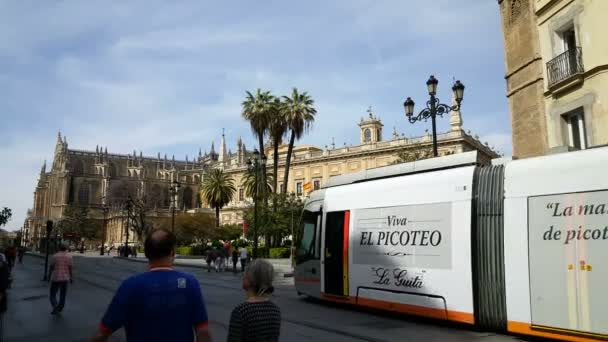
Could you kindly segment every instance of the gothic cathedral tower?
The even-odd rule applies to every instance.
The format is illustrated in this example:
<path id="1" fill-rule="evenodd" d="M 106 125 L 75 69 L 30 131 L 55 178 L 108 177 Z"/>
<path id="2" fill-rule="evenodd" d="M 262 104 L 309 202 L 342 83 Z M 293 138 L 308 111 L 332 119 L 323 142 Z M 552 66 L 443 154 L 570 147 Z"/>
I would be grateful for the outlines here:
<path id="1" fill-rule="evenodd" d="M 547 122 L 545 114 L 543 70 L 544 65 L 541 56 L 539 36 L 533 0 L 498 0 L 502 21 L 504 41 L 507 93 L 512 127 L 513 157 L 526 157 L 545 154 L 548 150 L 547 131 Z"/>

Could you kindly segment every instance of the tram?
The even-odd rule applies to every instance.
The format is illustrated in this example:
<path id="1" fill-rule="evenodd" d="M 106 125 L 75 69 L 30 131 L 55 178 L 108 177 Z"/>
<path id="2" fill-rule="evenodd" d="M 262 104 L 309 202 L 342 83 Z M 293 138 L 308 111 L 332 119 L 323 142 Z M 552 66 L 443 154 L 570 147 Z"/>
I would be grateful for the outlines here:
<path id="1" fill-rule="evenodd" d="M 310 194 L 303 211 L 294 277 L 298 293 L 323 300 L 347 303 L 474 325 L 481 330 L 545 337 L 570 341 L 604 341 L 608 338 L 608 147 L 511 161 L 495 160 L 482 166 L 475 151 L 373 169 L 331 178 L 323 188 Z"/>

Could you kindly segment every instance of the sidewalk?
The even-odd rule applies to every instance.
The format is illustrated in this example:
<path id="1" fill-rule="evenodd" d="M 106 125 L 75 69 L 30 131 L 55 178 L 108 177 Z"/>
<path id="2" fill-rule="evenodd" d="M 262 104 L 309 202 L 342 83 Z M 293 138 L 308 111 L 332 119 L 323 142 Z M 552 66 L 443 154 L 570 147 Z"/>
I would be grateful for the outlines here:
<path id="1" fill-rule="evenodd" d="M 264 259 L 273 265 L 276 277 L 290 277 L 292 272 L 291 267 L 290 259 L 286 258 L 284 259 Z M 179 266 L 199 268 L 203 269 L 207 269 L 207 265 L 205 259 L 197 258 L 188 258 L 185 256 L 180 256 L 174 260 L 174 264 Z M 147 263 L 147 259 L 143 256 L 139 256 L 136 258 L 132 258 L 118 257 L 114 256 L 115 258 L 119 258 L 123 260 L 127 260 L 135 262 L 140 262 Z M 232 262 L 229 262 L 225 270 L 233 271 Z M 237 270 L 240 270 L 240 260 L 237 264 Z M 212 267 L 214 267 L 214 263 L 212 263 Z"/>

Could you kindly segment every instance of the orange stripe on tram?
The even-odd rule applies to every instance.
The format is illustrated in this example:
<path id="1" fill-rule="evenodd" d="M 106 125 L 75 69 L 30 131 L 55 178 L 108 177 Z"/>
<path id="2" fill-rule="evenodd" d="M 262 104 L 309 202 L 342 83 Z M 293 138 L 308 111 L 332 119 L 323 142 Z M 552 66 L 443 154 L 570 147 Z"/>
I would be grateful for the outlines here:
<path id="1" fill-rule="evenodd" d="M 349 293 L 349 277 L 348 268 L 349 262 L 348 258 L 349 244 L 349 231 L 350 215 L 350 211 L 346 210 L 344 214 L 343 239 L 343 295 L 348 297 Z"/>
<path id="2" fill-rule="evenodd" d="M 509 321 L 507 324 L 507 330 L 512 333 L 524 335 L 544 337 L 549 338 L 567 341 L 578 342 L 590 342 L 602 340 L 607 340 L 608 336 L 604 335 L 599 335 L 588 333 L 573 331 L 559 329 L 545 328 L 539 327 L 535 328 L 528 323 Z M 551 332 L 552 329 L 555 332 Z"/>

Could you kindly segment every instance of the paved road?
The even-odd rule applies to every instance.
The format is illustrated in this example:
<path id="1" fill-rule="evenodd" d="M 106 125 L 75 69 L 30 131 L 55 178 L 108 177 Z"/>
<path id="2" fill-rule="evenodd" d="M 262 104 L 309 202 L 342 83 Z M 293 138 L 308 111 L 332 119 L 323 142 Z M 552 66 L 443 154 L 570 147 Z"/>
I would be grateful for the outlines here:
<path id="1" fill-rule="evenodd" d="M 50 316 L 51 309 L 48 300 L 48 284 L 40 281 L 42 273 L 44 259 L 26 255 L 23 265 L 16 265 L 14 285 L 9 294 L 9 308 L 5 320 L 7 341 L 62 341 L 86 341 L 94 332 L 101 316 L 120 282 L 132 274 L 146 270 L 146 264 L 106 257 L 75 257 L 75 284 L 69 288 L 67 305 L 61 316 Z M 310 301 L 296 295 L 291 278 L 277 279 L 275 301 L 281 308 L 283 317 L 281 341 L 423 341 L 488 342 L 519 341 L 514 337 L 473 331 L 459 327 L 442 325 L 432 322 L 360 310 Z M 212 333 L 215 341 L 225 341 L 230 313 L 233 307 L 243 300 L 243 293 L 240 287 L 240 276 L 229 273 L 213 273 L 191 268 L 182 268 L 199 278 L 208 308 Z M 125 341 L 124 332 L 119 331 L 111 341 Z"/>

